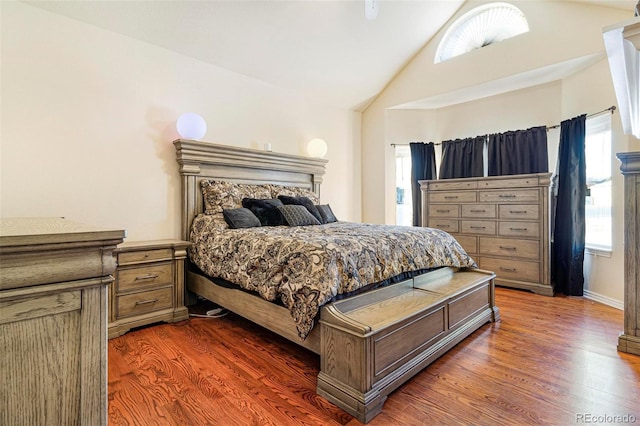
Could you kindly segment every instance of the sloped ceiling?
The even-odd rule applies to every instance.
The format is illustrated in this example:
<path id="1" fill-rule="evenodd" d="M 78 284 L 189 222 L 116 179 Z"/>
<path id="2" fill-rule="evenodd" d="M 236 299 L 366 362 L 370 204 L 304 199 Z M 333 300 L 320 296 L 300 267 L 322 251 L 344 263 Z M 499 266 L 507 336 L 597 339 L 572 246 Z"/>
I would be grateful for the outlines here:
<path id="1" fill-rule="evenodd" d="M 25 1 L 25 3 L 192 57 L 197 59 L 299 94 L 334 107 L 362 110 L 461 7 L 465 0 L 378 1 L 379 14 L 375 20 L 366 20 L 364 14 L 365 0 L 318 1 L 193 1 L 183 0 L 161 1 Z M 581 0 L 582 3 L 633 10 L 636 0 Z"/>

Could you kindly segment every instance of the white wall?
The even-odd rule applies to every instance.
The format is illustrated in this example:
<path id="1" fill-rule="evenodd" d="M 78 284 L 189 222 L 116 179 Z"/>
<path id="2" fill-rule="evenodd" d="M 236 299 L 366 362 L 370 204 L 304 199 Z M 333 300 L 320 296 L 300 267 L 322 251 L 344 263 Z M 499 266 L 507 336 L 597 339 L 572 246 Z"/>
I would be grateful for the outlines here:
<path id="1" fill-rule="evenodd" d="M 322 190 L 322 201 L 330 203 L 339 219 L 360 220 L 360 113 L 318 105 L 284 90 L 152 45 L 107 31 L 18 2 L 0 2 L 2 50 L 1 99 L 1 216 L 61 216 L 94 225 L 127 229 L 129 241 L 180 237 L 180 184 L 172 141 L 177 138 L 174 122 L 181 113 L 191 111 L 201 114 L 209 126 L 204 141 L 260 149 L 268 141 L 275 151 L 305 155 L 306 141 L 319 136 L 327 141 L 329 160 Z"/>
<path id="2" fill-rule="evenodd" d="M 363 221 L 379 223 L 395 223 L 394 154 L 388 143 L 407 143 L 411 139 L 437 142 L 445 140 L 543 125 L 554 125 L 580 114 L 596 112 L 617 104 L 602 41 L 602 27 L 630 18 L 627 13 L 616 9 L 564 2 L 541 2 L 511 1 L 523 10 L 529 21 L 531 32 L 436 65 L 432 61 L 443 31 L 441 31 L 389 85 L 363 114 Z M 598 53 L 602 54 L 602 60 L 572 75 L 548 83 L 437 109 L 419 111 L 394 109 L 398 105 L 475 86 L 514 74 L 525 72 L 568 60 Z M 613 252 L 610 258 L 587 255 L 585 262 L 585 289 L 587 294 L 613 305 L 621 305 L 623 297 L 622 179 L 618 172 L 619 164 L 612 154 L 614 219 Z M 622 134 L 619 115 L 614 115 L 613 147 L 615 152 L 633 149 L 628 137 Z M 555 170 L 559 130 L 548 132 L 550 171 Z M 452 20 L 483 2 L 467 2 Z M 639 141 L 634 150 L 640 149 Z"/>

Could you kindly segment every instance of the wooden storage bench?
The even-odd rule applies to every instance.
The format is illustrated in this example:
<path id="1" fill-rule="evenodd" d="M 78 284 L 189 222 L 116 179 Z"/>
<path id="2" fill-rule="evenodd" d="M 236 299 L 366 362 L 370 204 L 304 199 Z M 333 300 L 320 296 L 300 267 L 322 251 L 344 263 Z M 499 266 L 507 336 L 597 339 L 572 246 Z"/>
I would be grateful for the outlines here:
<path id="1" fill-rule="evenodd" d="M 391 286 L 333 303 L 321 310 L 321 371 L 318 377 L 317 393 L 366 423 L 380 412 L 387 395 L 485 323 L 499 319 L 499 312 L 494 302 L 494 274 L 488 271 L 470 270 L 455 274 L 452 268 L 444 268 Z"/>

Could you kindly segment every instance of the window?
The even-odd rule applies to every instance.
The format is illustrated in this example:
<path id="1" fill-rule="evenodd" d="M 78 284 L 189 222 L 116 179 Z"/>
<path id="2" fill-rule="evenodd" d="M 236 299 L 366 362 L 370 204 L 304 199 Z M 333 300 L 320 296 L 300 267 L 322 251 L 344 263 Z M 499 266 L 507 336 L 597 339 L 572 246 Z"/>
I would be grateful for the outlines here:
<path id="1" fill-rule="evenodd" d="M 611 114 L 604 114 L 587 119 L 586 124 L 585 152 L 586 158 L 586 176 L 588 189 L 585 206 L 586 233 L 585 238 L 586 248 L 596 252 L 601 251 L 610 252 L 612 248 L 612 220 L 611 207 L 612 201 L 611 178 Z"/>
<path id="2" fill-rule="evenodd" d="M 396 167 L 396 225 L 402 225 L 411 226 L 413 222 L 413 208 L 412 199 L 411 176 L 411 155 L 409 146 L 401 145 L 395 145 Z"/>
<path id="3" fill-rule="evenodd" d="M 438 63 L 488 45 L 496 43 L 529 31 L 528 23 L 523 13 L 516 7 L 507 3 L 490 3 L 475 8 L 462 16 L 451 25 L 444 35 L 438 47 L 435 58 L 434 63 Z"/>

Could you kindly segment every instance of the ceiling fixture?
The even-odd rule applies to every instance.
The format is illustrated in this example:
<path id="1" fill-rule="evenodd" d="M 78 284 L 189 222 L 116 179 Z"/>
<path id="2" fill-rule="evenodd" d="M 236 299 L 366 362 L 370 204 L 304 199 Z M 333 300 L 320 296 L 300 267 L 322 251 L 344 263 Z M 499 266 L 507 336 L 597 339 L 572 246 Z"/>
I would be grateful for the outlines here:
<path id="1" fill-rule="evenodd" d="M 365 0 L 365 18 L 368 20 L 373 20 L 377 18 L 378 14 L 378 1 L 376 0 Z"/>

